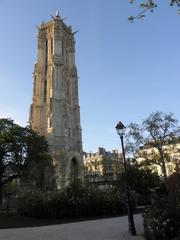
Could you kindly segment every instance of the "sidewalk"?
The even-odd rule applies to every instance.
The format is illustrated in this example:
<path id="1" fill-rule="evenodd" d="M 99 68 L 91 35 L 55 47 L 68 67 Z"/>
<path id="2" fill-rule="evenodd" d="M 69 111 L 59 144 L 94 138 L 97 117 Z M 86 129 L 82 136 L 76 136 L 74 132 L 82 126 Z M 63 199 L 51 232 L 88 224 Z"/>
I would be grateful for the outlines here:
<path id="1" fill-rule="evenodd" d="M 8 229 L 4 229 L 0 230 L 0 240 L 59 240 L 143 240 L 143 223 L 142 218 L 140 214 L 134 216 L 136 229 L 137 233 L 137 236 L 131 236 L 128 232 L 128 223 L 127 216 L 113 218 L 109 218 L 98 220 L 87 221 L 83 222 L 78 222 L 65 224 L 46 226 L 40 227 L 26 228 Z"/>

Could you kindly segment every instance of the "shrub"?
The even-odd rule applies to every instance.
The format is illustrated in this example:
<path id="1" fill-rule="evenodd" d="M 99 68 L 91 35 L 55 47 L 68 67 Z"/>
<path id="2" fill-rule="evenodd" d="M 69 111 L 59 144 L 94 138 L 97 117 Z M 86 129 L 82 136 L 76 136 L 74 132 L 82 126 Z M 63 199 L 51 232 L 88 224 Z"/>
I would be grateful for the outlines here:
<path id="1" fill-rule="evenodd" d="M 180 212 L 180 208 L 175 211 L 173 207 L 164 199 L 164 202 L 161 198 L 161 200 L 155 203 L 149 208 L 146 209 L 143 215 L 144 219 L 144 221 L 145 235 L 147 240 L 169 240 L 171 239 L 178 234 L 177 229 L 178 229 L 179 221 L 180 220 L 178 216 Z"/>
<path id="2" fill-rule="evenodd" d="M 36 191 L 23 193 L 19 195 L 18 200 L 18 211 L 21 215 L 35 217 L 65 218 L 82 217 L 100 216 L 104 215 L 121 214 L 126 212 L 125 197 L 120 192 L 112 190 L 101 190 L 95 187 L 91 187 L 83 186 L 79 184 L 77 185 L 74 184 L 59 192 L 42 192 Z"/>
<path id="3" fill-rule="evenodd" d="M 165 192 L 163 189 L 159 189 L 159 190 L 156 194 L 156 198 L 153 203 L 151 207 L 147 208 L 144 213 L 144 222 L 145 236 L 147 240 L 161 240 L 180 239 L 180 184 L 179 186 L 180 180 L 180 176 L 179 174 L 175 174 L 171 176 L 170 176 L 168 180 L 167 188 L 165 189 L 169 190 Z"/>

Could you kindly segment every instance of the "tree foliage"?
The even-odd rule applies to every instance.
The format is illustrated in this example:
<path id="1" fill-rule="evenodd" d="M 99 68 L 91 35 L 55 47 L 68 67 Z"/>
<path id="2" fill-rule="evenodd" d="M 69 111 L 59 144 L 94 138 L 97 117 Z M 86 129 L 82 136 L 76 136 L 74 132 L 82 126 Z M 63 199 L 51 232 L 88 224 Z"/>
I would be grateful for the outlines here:
<path id="1" fill-rule="evenodd" d="M 141 10 L 138 14 L 134 16 L 131 16 L 127 19 L 132 22 L 136 19 L 143 19 L 145 16 L 147 12 L 149 12 L 153 13 L 155 8 L 157 8 L 158 4 L 158 1 L 156 0 L 147 0 L 142 2 L 139 5 L 139 7 Z M 180 0 L 170 0 L 168 1 L 170 6 L 176 6 L 176 7 L 180 8 Z M 129 0 L 129 1 L 131 4 L 137 2 L 136 0 Z M 180 9 L 179 8 L 179 13 L 180 13 Z"/>
<path id="2" fill-rule="evenodd" d="M 175 116 L 171 113 L 165 113 L 157 111 L 149 115 L 149 117 L 143 120 L 141 124 L 131 123 L 129 126 L 129 131 L 127 135 L 127 149 L 126 149 L 128 153 L 133 155 L 137 159 L 141 159 L 141 165 L 145 167 L 156 165 L 160 166 L 166 182 L 167 179 L 166 166 L 167 161 L 171 161 L 170 154 L 164 146 L 171 144 L 172 147 L 179 138 L 180 132 L 178 125 L 178 120 L 173 117 Z"/>
<path id="3" fill-rule="evenodd" d="M 38 182 L 38 184 L 42 184 L 42 175 L 43 169 L 48 163 L 49 165 L 50 158 L 47 153 L 48 149 L 48 145 L 44 137 L 39 135 L 32 130 L 28 127 L 22 127 L 16 124 L 10 119 L 6 119 L 2 118 L 0 121 L 0 189 L 6 184 L 10 182 L 14 179 L 20 179 L 23 177 L 28 176 L 31 180 Z"/>
<path id="4" fill-rule="evenodd" d="M 153 189 L 161 185 L 161 181 L 158 175 L 147 168 L 139 168 L 138 164 L 135 161 L 134 163 L 128 164 L 127 172 L 128 184 L 131 191 L 134 191 L 139 194 L 141 198 L 140 201 L 141 202 L 147 203 L 150 199 L 150 195 L 151 189 Z M 125 173 L 123 172 L 120 173 L 118 177 L 118 187 L 122 190 L 120 191 L 125 191 Z"/>

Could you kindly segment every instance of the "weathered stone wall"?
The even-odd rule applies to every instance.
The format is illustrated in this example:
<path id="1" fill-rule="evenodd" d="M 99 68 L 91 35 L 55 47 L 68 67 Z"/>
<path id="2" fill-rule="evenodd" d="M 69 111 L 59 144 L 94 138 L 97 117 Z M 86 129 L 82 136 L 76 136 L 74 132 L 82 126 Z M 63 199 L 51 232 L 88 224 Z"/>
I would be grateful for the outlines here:
<path id="1" fill-rule="evenodd" d="M 82 141 L 80 119 L 80 110 L 78 96 L 78 80 L 77 71 L 75 63 L 75 40 L 71 28 L 66 26 L 58 13 L 50 22 L 42 23 L 39 27 L 37 39 L 38 39 L 37 60 L 34 70 L 34 80 L 33 99 L 30 112 L 30 122 L 32 129 L 47 137 L 49 144 L 54 166 L 54 181 L 56 184 L 57 188 L 67 185 L 70 180 L 70 168 L 72 159 L 78 164 L 79 172 L 77 177 L 81 177 L 82 173 L 81 170 L 83 165 L 82 152 Z"/>

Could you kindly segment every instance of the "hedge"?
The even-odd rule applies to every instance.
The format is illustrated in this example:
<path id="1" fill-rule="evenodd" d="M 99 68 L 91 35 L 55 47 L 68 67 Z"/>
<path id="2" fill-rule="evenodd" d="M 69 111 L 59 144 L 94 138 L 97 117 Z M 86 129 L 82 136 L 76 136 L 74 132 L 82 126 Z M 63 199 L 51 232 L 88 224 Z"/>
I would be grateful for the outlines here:
<path id="1" fill-rule="evenodd" d="M 97 188 L 93 187 L 89 187 L 80 185 L 72 185 L 62 191 L 58 192 L 50 192 L 34 191 L 21 193 L 18 198 L 18 211 L 21 215 L 33 217 L 50 218 L 63 218 L 86 217 L 108 215 L 124 214 L 126 211 L 126 203 L 124 194 L 118 191 L 112 190 L 101 190 Z"/>

